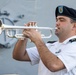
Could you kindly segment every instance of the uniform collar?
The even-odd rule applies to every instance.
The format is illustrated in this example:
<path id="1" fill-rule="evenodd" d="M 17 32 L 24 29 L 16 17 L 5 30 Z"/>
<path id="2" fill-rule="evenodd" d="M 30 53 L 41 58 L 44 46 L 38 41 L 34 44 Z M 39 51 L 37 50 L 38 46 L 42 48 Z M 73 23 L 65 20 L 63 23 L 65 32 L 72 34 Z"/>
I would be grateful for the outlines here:
<path id="1" fill-rule="evenodd" d="M 62 44 L 66 44 L 70 42 L 69 40 L 74 39 L 76 38 L 76 36 L 73 36 L 65 40 Z M 58 42 L 59 42 L 59 41 L 58 40 Z"/>

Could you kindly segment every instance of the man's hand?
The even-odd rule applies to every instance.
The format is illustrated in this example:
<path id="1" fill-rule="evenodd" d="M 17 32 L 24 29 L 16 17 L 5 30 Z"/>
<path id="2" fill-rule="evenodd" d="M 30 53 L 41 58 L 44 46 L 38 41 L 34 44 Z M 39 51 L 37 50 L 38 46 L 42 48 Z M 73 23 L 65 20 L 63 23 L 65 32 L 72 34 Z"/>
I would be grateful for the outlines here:
<path id="1" fill-rule="evenodd" d="M 35 43 L 36 42 L 41 39 L 41 35 L 39 31 L 35 29 L 31 28 L 27 29 L 24 29 L 23 33 L 25 37 L 29 38 L 31 41 Z M 26 26 L 35 26 L 36 22 L 30 22 L 25 25 Z"/>

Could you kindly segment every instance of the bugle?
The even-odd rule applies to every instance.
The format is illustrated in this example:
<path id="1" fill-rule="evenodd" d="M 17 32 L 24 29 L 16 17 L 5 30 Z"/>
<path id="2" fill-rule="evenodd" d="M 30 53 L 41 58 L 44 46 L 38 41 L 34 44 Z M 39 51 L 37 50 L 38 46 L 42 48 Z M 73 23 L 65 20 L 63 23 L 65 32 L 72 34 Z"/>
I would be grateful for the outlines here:
<path id="1" fill-rule="evenodd" d="M 44 38 L 50 38 L 52 35 L 52 30 L 55 30 L 57 28 L 44 27 L 33 26 L 29 25 L 31 26 L 18 26 L 16 25 L 14 26 L 3 24 L 1 20 L 0 21 L 0 35 L 4 29 L 6 31 L 6 35 L 11 38 L 20 38 L 24 39 L 25 37 L 24 38 L 23 34 L 19 34 L 17 33 L 13 35 L 12 33 L 10 34 L 9 35 L 9 30 L 13 30 L 22 29 L 31 29 L 29 28 L 34 29 L 36 29 L 37 30 L 39 29 L 44 30 L 42 29 L 46 30 L 50 30 L 50 35 L 48 36 L 43 35 L 45 34 L 41 34 L 41 37 Z"/>

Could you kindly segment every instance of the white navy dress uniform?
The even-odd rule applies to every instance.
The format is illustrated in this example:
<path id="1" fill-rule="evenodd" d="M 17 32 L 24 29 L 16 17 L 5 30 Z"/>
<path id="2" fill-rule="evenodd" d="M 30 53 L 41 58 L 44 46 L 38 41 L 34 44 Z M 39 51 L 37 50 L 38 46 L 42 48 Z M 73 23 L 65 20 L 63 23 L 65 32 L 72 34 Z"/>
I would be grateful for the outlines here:
<path id="1" fill-rule="evenodd" d="M 47 43 L 46 45 L 50 51 L 56 55 L 64 64 L 66 68 L 56 72 L 52 72 L 48 69 L 46 67 L 42 62 L 40 58 L 36 47 L 28 48 L 27 47 L 27 52 L 31 60 L 31 63 L 32 65 L 37 64 L 39 63 L 38 74 L 39 75 L 76 75 L 76 38 L 75 40 L 76 36 L 72 36 L 74 37 L 71 37 L 66 40 L 62 43 L 58 43 L 60 42 L 58 41 L 54 43 Z"/>

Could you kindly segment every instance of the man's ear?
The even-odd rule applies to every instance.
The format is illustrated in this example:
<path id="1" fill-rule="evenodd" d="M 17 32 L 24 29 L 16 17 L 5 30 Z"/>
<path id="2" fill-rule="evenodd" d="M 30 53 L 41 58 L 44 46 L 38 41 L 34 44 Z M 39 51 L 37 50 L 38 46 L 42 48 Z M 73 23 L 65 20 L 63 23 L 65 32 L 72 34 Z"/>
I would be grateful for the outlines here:
<path id="1" fill-rule="evenodd" d="M 73 28 L 76 28 L 76 23 L 74 23 Z"/>
<path id="2" fill-rule="evenodd" d="M 75 31 L 76 34 L 76 23 L 73 23 L 72 26 L 72 30 Z"/>
<path id="3" fill-rule="evenodd" d="M 73 29 L 75 32 L 76 34 L 76 23 L 74 23 L 73 28 Z"/>

